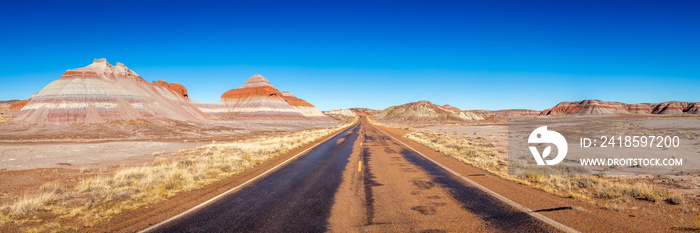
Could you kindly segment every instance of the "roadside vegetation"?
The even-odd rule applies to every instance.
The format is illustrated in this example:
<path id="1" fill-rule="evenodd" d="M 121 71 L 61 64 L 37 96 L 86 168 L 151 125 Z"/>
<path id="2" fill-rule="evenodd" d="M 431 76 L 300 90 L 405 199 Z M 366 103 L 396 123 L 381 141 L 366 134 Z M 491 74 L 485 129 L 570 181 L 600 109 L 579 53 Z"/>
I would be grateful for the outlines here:
<path id="1" fill-rule="evenodd" d="M 337 132 L 355 122 L 331 128 L 310 130 L 280 135 L 264 136 L 227 143 L 212 144 L 195 148 L 182 150 L 176 153 L 185 156 L 182 160 L 170 161 L 160 157 L 150 164 L 136 167 L 125 167 L 110 175 L 97 175 L 83 180 L 74 187 L 62 187 L 55 183 L 47 183 L 41 187 L 38 194 L 26 197 L 9 206 L 0 207 L 0 229 L 20 229 L 30 232 L 61 231 L 75 231 L 97 225 L 126 210 L 136 209 L 161 202 L 180 193 L 196 189 L 239 173 L 273 158 Z"/>
<path id="2" fill-rule="evenodd" d="M 535 187 L 546 192 L 560 196 L 581 199 L 601 198 L 606 199 L 613 203 L 624 203 L 636 199 L 657 203 L 662 202 L 677 205 L 685 204 L 683 195 L 679 193 L 668 191 L 652 184 L 642 183 L 636 183 L 630 184 L 612 177 L 588 175 L 541 175 L 537 174 L 519 175 L 512 175 L 508 173 L 508 159 L 501 156 L 488 145 L 482 145 L 470 138 L 453 136 L 424 130 L 419 130 L 405 126 L 387 126 L 410 130 L 404 137 L 426 146 L 432 149 L 498 176 L 504 179 Z M 619 211 L 622 207 L 615 206 L 615 210 Z"/>
<path id="3" fill-rule="evenodd" d="M 0 107 L 0 123 L 4 122 L 10 119 L 10 117 L 4 114 L 9 111 L 9 107 Z"/>

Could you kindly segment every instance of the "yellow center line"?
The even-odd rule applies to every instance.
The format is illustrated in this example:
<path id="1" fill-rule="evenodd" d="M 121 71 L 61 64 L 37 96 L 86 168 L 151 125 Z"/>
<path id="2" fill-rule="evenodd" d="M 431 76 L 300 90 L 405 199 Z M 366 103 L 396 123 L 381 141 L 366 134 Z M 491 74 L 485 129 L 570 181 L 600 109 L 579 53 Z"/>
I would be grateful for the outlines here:
<path id="1" fill-rule="evenodd" d="M 358 161 L 358 172 L 361 171 L 361 163 L 362 165 L 361 161 Z"/>

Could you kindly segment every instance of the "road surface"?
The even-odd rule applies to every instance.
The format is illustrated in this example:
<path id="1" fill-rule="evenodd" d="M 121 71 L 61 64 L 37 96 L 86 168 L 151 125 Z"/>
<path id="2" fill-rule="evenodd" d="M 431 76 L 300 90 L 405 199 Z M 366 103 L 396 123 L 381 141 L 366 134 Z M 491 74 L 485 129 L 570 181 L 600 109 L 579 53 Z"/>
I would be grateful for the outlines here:
<path id="1" fill-rule="evenodd" d="M 504 203 L 446 171 L 371 125 L 365 117 L 356 124 L 267 175 L 204 207 L 160 226 L 151 232 L 394 232 L 555 232 L 555 228 L 535 218 Z"/>

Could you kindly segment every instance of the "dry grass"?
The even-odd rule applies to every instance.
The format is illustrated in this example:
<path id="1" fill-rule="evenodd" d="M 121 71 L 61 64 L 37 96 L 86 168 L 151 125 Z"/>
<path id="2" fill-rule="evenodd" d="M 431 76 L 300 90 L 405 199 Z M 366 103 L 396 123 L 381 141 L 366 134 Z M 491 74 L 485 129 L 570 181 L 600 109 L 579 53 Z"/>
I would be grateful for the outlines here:
<path id="1" fill-rule="evenodd" d="M 7 121 L 12 117 L 5 115 L 0 115 L 0 123 Z M 2 112 L 1 110 L 0 112 Z"/>
<path id="2" fill-rule="evenodd" d="M 10 206 L 0 208 L 0 226 L 11 224 L 33 223 L 33 228 L 22 230 L 31 231 L 58 231 L 77 230 L 90 227 L 107 220 L 125 210 L 134 209 L 161 202 L 179 193 L 195 189 L 236 174 L 297 148 L 336 132 L 351 124 L 325 129 L 310 130 L 276 136 L 264 136 L 230 143 L 216 144 L 178 151 L 186 158 L 173 162 L 161 157 L 148 165 L 137 167 L 126 167 L 119 170 L 112 175 L 99 175 L 82 180 L 76 187 L 64 188 L 54 183 L 46 184 L 40 188 L 40 194 L 26 197 Z M 37 213 L 52 214 L 56 217 L 42 221 L 34 217 Z M 70 226 L 60 225 L 62 219 L 74 219 L 77 224 Z"/>
<path id="3" fill-rule="evenodd" d="M 535 173 L 524 175 L 512 175 L 508 173 L 508 162 L 506 158 L 500 156 L 487 145 L 481 145 L 467 138 L 453 136 L 421 130 L 414 130 L 410 133 L 404 136 L 434 150 L 455 158 L 463 162 L 487 171 L 504 179 L 535 187 L 541 190 L 561 196 L 579 199 L 589 199 L 593 197 L 607 199 L 619 203 L 634 199 L 645 200 L 651 202 L 660 202 L 664 201 L 671 204 L 685 204 L 682 194 L 667 191 L 662 188 L 647 183 L 637 183 L 631 184 L 607 178 L 603 176 L 583 175 L 544 175 Z M 621 205 L 615 205 L 613 209 L 618 210 Z"/>

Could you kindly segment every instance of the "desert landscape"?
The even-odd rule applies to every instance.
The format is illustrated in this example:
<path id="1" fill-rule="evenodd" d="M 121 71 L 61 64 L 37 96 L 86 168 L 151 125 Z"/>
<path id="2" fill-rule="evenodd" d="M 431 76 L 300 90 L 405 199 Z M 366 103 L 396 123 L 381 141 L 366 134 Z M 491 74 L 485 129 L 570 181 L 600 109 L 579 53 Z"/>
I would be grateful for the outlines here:
<path id="1" fill-rule="evenodd" d="M 464 164 L 483 171 L 499 179 L 563 198 L 568 206 L 575 206 L 574 211 L 592 211 L 598 216 L 629 216 L 643 220 L 665 213 L 673 218 L 654 221 L 670 223 L 674 228 L 665 230 L 693 229 L 700 200 L 700 176 L 693 172 L 669 172 L 657 175 L 621 175 L 571 176 L 516 175 L 508 173 L 509 129 L 517 119 L 533 119 L 545 121 L 576 122 L 589 119 L 614 119 L 621 123 L 643 118 L 652 123 L 657 119 L 698 119 L 697 103 L 675 101 L 658 104 L 627 104 L 594 100 L 561 103 L 544 111 L 517 109 L 492 111 L 480 110 L 464 110 L 448 105 L 437 105 L 425 100 L 381 109 L 353 108 L 321 112 L 311 104 L 286 92 L 280 92 L 262 75 L 254 75 L 242 86 L 223 93 L 219 102 L 209 103 L 192 100 L 184 86 L 163 81 L 147 82 L 120 62 L 115 67 L 104 59 L 95 59 L 91 66 L 70 70 L 26 101 L 3 101 L 5 122 L 1 123 L 0 160 L 2 229 L 50 231 L 78 231 L 96 226 L 111 231 L 110 223 L 123 219 L 122 215 L 131 211 L 174 202 L 184 193 L 200 190 L 256 167 L 265 165 L 268 161 L 357 123 L 358 118 L 366 118 L 371 124 L 396 130 L 404 137 Z M 683 131 L 689 142 L 700 143 L 698 128 L 690 127 Z"/>
<path id="2" fill-rule="evenodd" d="M 42 2 L 6 1 L 1 3 L 0 70 L 0 232 L 424 232 L 700 232 L 700 94 L 700 62 L 699 3 L 686 1 L 654 2 L 595 1 L 579 2 L 486 1 L 226 2 L 197 1 Z"/>
<path id="3" fill-rule="evenodd" d="M 598 207 L 637 217 L 645 214 L 655 216 L 659 208 L 670 213 L 684 213 L 686 219 L 697 222 L 691 213 L 697 208 L 700 198 L 700 178 L 696 170 L 688 172 L 660 171 L 653 175 L 600 175 L 591 177 L 587 175 L 552 176 L 534 175 L 511 175 L 505 170 L 508 156 L 509 139 L 509 127 L 520 127 L 511 120 L 524 119 L 536 119 L 545 124 L 551 125 L 584 122 L 601 122 L 607 119 L 618 123 L 636 125 L 632 122 L 642 122 L 648 127 L 655 127 L 657 131 L 670 128 L 661 121 L 669 118 L 681 120 L 678 127 L 686 127 L 675 132 L 683 133 L 683 142 L 692 146 L 687 150 L 688 156 L 684 162 L 692 163 L 699 152 L 700 138 L 698 134 L 698 116 L 695 110 L 697 103 L 674 101 L 657 104 L 626 104 L 615 102 L 610 103 L 598 100 L 585 100 L 578 102 L 563 102 L 552 108 L 539 112 L 519 109 L 494 111 L 471 111 L 483 114 L 485 120 L 476 121 L 469 119 L 458 121 L 444 119 L 455 119 L 464 112 L 471 112 L 452 108 L 452 113 L 443 110 L 448 105 L 442 106 L 423 101 L 388 108 L 392 113 L 401 112 L 395 115 L 385 112 L 372 116 L 379 124 L 410 131 L 405 137 L 469 164 L 487 171 L 502 178 L 531 186 L 549 193 L 574 199 L 583 200 Z M 572 128 L 604 132 L 616 131 L 620 128 L 597 125 L 598 129 L 580 125 Z M 645 205 L 644 201 L 655 203 L 664 203 L 668 205 Z M 507 118 L 492 117 L 500 114 L 509 114 Z"/>
<path id="4" fill-rule="evenodd" d="M 184 151 L 216 145 L 221 145 L 246 139 L 272 137 L 337 126 L 351 122 L 352 118 L 336 120 L 323 114 L 311 104 L 286 92 L 279 92 L 266 78 L 255 74 L 242 87 L 232 89 L 223 94 L 220 102 L 208 103 L 191 100 L 185 87 L 179 84 L 156 81 L 149 83 L 121 63 L 110 65 L 106 59 L 95 59 L 93 63 L 85 67 L 66 71 L 61 77 L 27 100 L 2 101 L 3 121 L 0 125 L 0 178 L 2 185 L 0 204 L 7 207 L 10 212 L 4 212 L 3 229 L 17 229 L 28 226 L 21 221 L 16 224 L 10 215 L 32 213 L 40 206 L 20 206 L 23 201 L 31 200 L 33 196 L 41 195 L 43 187 L 50 185 L 66 189 L 79 184 L 90 177 L 112 176 L 128 167 L 140 167 L 158 161 L 174 161 L 188 159 Z"/>

